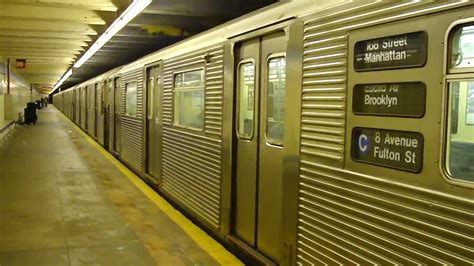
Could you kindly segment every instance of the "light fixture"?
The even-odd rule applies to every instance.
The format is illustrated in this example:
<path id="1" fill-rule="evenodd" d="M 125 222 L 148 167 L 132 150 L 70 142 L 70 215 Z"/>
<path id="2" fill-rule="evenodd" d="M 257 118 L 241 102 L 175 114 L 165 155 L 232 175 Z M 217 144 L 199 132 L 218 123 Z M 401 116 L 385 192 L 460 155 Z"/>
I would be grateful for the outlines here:
<path id="1" fill-rule="evenodd" d="M 61 86 L 63 82 L 69 78 L 72 74 L 72 69 L 69 69 L 63 76 L 54 86 L 52 90 L 49 94 L 52 94 L 57 88 Z"/>
<path id="2" fill-rule="evenodd" d="M 105 44 L 119 31 L 126 25 L 135 17 L 145 9 L 153 0 L 134 0 L 130 5 L 109 27 L 96 41 L 88 50 L 79 60 L 74 63 L 74 68 L 79 68 L 89 59 Z"/>

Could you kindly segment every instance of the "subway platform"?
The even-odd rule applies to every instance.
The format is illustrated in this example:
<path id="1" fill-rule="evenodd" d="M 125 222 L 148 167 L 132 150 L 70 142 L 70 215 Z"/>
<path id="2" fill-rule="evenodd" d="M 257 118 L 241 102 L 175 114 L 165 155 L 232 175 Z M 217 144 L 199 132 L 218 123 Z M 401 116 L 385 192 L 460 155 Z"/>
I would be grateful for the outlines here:
<path id="1" fill-rule="evenodd" d="M 242 263 L 213 239 L 183 216 L 137 177 L 63 116 L 55 107 L 51 105 L 39 111 L 37 125 L 17 126 L 0 147 L 0 266 L 21 265 L 210 265 L 241 265 Z"/>

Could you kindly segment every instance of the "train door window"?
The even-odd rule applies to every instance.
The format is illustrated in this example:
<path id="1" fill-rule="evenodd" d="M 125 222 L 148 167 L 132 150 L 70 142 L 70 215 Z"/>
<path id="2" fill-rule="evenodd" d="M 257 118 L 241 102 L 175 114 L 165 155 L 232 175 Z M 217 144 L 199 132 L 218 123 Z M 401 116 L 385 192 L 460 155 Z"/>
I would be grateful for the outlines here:
<path id="1" fill-rule="evenodd" d="M 150 119 L 148 120 L 153 119 L 153 109 L 154 111 L 153 104 L 153 77 L 149 77 L 151 78 L 148 78 L 147 87 L 147 118 Z"/>
<path id="2" fill-rule="evenodd" d="M 137 82 L 130 82 L 125 84 L 126 96 L 126 104 L 125 102 L 126 108 L 125 113 L 127 116 L 136 117 L 137 115 Z"/>
<path id="3" fill-rule="evenodd" d="M 238 133 L 240 138 L 245 139 L 252 139 L 254 130 L 254 116 L 255 94 L 255 66 L 253 61 L 247 61 L 240 62 L 238 70 L 238 115 L 239 119 L 238 126 Z"/>
<path id="4" fill-rule="evenodd" d="M 455 28 L 452 33 L 451 40 L 451 60 L 450 64 L 451 72 L 457 72 L 464 71 L 469 68 L 474 71 L 474 23 L 469 25 L 463 25 Z"/>
<path id="5" fill-rule="evenodd" d="M 266 138 L 268 143 L 274 145 L 281 146 L 283 145 L 284 125 L 284 106 L 286 82 L 286 57 L 279 55 L 270 56 L 267 62 L 268 75 L 267 76 L 266 99 Z"/>
<path id="6" fill-rule="evenodd" d="M 195 70 L 176 74 L 174 78 L 174 125 L 197 130 L 202 130 L 204 126 L 204 69 Z"/>
<path id="7" fill-rule="evenodd" d="M 445 166 L 448 174 L 451 178 L 459 181 L 474 182 L 474 23 L 459 25 L 453 29 L 450 34 L 450 54 L 449 71 L 447 81 L 448 97 L 447 132 Z"/>

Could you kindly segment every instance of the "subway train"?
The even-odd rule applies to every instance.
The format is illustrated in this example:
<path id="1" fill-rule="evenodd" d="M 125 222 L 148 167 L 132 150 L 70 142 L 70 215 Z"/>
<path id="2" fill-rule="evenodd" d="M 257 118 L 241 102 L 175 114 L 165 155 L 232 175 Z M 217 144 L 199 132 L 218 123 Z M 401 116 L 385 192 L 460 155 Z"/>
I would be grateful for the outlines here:
<path id="1" fill-rule="evenodd" d="M 229 22 L 117 68 L 53 95 L 55 106 L 207 232 L 233 250 L 248 263 L 292 265 L 356 264 L 440 264 L 473 265 L 474 254 L 474 8 L 471 2 L 443 1 L 365 1 L 295 1 L 276 4 Z"/>

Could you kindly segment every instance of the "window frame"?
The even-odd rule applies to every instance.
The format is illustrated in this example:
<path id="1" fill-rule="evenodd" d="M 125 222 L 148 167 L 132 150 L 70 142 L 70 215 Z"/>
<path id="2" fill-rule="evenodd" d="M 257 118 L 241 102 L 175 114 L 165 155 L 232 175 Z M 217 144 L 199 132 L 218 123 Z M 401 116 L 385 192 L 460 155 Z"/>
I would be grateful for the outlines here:
<path id="1" fill-rule="evenodd" d="M 154 89 L 155 85 L 154 78 L 153 76 L 149 76 L 146 81 L 147 91 L 147 120 L 153 120 L 155 114 L 154 109 Z M 150 85 L 150 80 L 151 82 L 151 88 Z"/>
<path id="2" fill-rule="evenodd" d="M 125 82 L 124 86 L 125 90 L 125 106 L 124 115 L 128 117 L 134 118 L 138 118 L 138 81 L 134 80 L 136 81 Z M 128 112 L 127 108 L 128 100 L 127 102 L 128 85 L 134 83 L 135 83 L 135 96 L 136 100 L 135 107 L 135 115 L 130 115 Z"/>
<path id="3" fill-rule="evenodd" d="M 460 179 L 453 176 L 449 173 L 448 166 L 448 153 L 449 151 L 448 146 L 450 141 L 451 123 L 447 121 L 450 119 L 451 95 L 450 84 L 456 82 L 474 80 L 474 68 L 451 68 L 452 50 L 452 39 L 455 31 L 461 27 L 470 24 L 474 25 L 474 21 L 473 17 L 468 19 L 463 19 L 455 21 L 449 26 L 445 34 L 444 57 L 444 75 L 442 87 L 443 87 L 443 106 L 441 124 L 441 149 L 439 162 L 439 168 L 446 182 L 456 185 L 465 187 L 474 188 L 474 182 Z"/>
<path id="4" fill-rule="evenodd" d="M 286 101 L 287 85 L 287 80 L 286 76 L 287 72 L 287 66 L 286 68 L 287 59 L 286 52 L 278 52 L 276 53 L 272 53 L 267 56 L 265 66 L 265 72 L 263 77 L 265 82 L 264 84 L 263 97 L 263 101 L 265 108 L 260 108 L 263 115 L 264 121 L 260 121 L 264 123 L 263 132 L 264 137 L 266 145 L 271 147 L 282 148 L 284 147 L 284 132 L 282 139 L 280 143 L 271 142 L 274 140 L 269 139 L 267 135 L 268 119 L 267 112 L 268 104 L 267 100 L 268 96 L 269 75 L 270 73 L 269 64 L 270 60 L 277 58 L 285 58 L 285 98 Z M 283 132 L 285 128 L 285 114 L 282 122 L 284 123 L 283 128 Z"/>
<path id="5" fill-rule="evenodd" d="M 462 68 L 452 68 L 451 66 L 452 52 L 452 36 L 456 30 L 465 26 L 469 24 L 473 24 L 469 26 L 474 26 L 474 20 L 472 19 L 466 19 L 464 20 L 460 20 L 451 25 L 448 30 L 447 33 L 446 43 L 449 45 L 447 45 L 446 62 L 446 73 L 448 74 L 452 74 L 473 73 L 474 71 L 474 66 L 470 67 Z"/>
<path id="6" fill-rule="evenodd" d="M 204 132 L 206 123 L 205 119 L 206 117 L 205 113 L 206 107 L 206 70 L 204 66 L 192 68 L 180 70 L 172 73 L 173 78 L 172 81 L 172 126 L 177 128 L 190 130 L 194 132 Z M 175 80 L 177 75 L 189 72 L 197 71 L 199 70 L 203 72 L 203 89 L 202 87 L 203 95 L 203 121 L 202 128 L 197 128 L 178 124 L 175 119 L 176 112 L 175 111 L 176 105 L 175 100 L 176 102 L 176 92 L 183 91 L 197 91 L 197 89 L 188 89 L 190 88 L 182 89 L 176 89 L 176 84 Z"/>
<path id="7" fill-rule="evenodd" d="M 236 105 L 237 109 L 236 116 L 237 114 L 236 120 L 235 120 L 237 124 L 235 128 L 237 137 L 242 140 L 248 141 L 252 141 L 255 135 L 255 116 L 257 111 L 255 107 L 256 102 L 257 102 L 255 98 L 256 97 L 256 93 L 258 93 L 258 89 L 257 84 L 258 82 L 256 74 L 257 72 L 257 67 L 255 63 L 255 59 L 253 58 L 245 58 L 240 61 L 237 66 L 237 76 L 236 74 L 237 82 L 237 93 Z M 240 94 L 241 90 L 240 85 L 240 78 L 241 76 L 240 71 L 240 67 L 245 64 L 247 64 L 248 63 L 252 63 L 254 67 L 254 104 L 253 117 L 252 132 L 249 138 L 247 138 L 241 135 L 239 131 L 240 117 Z"/>

